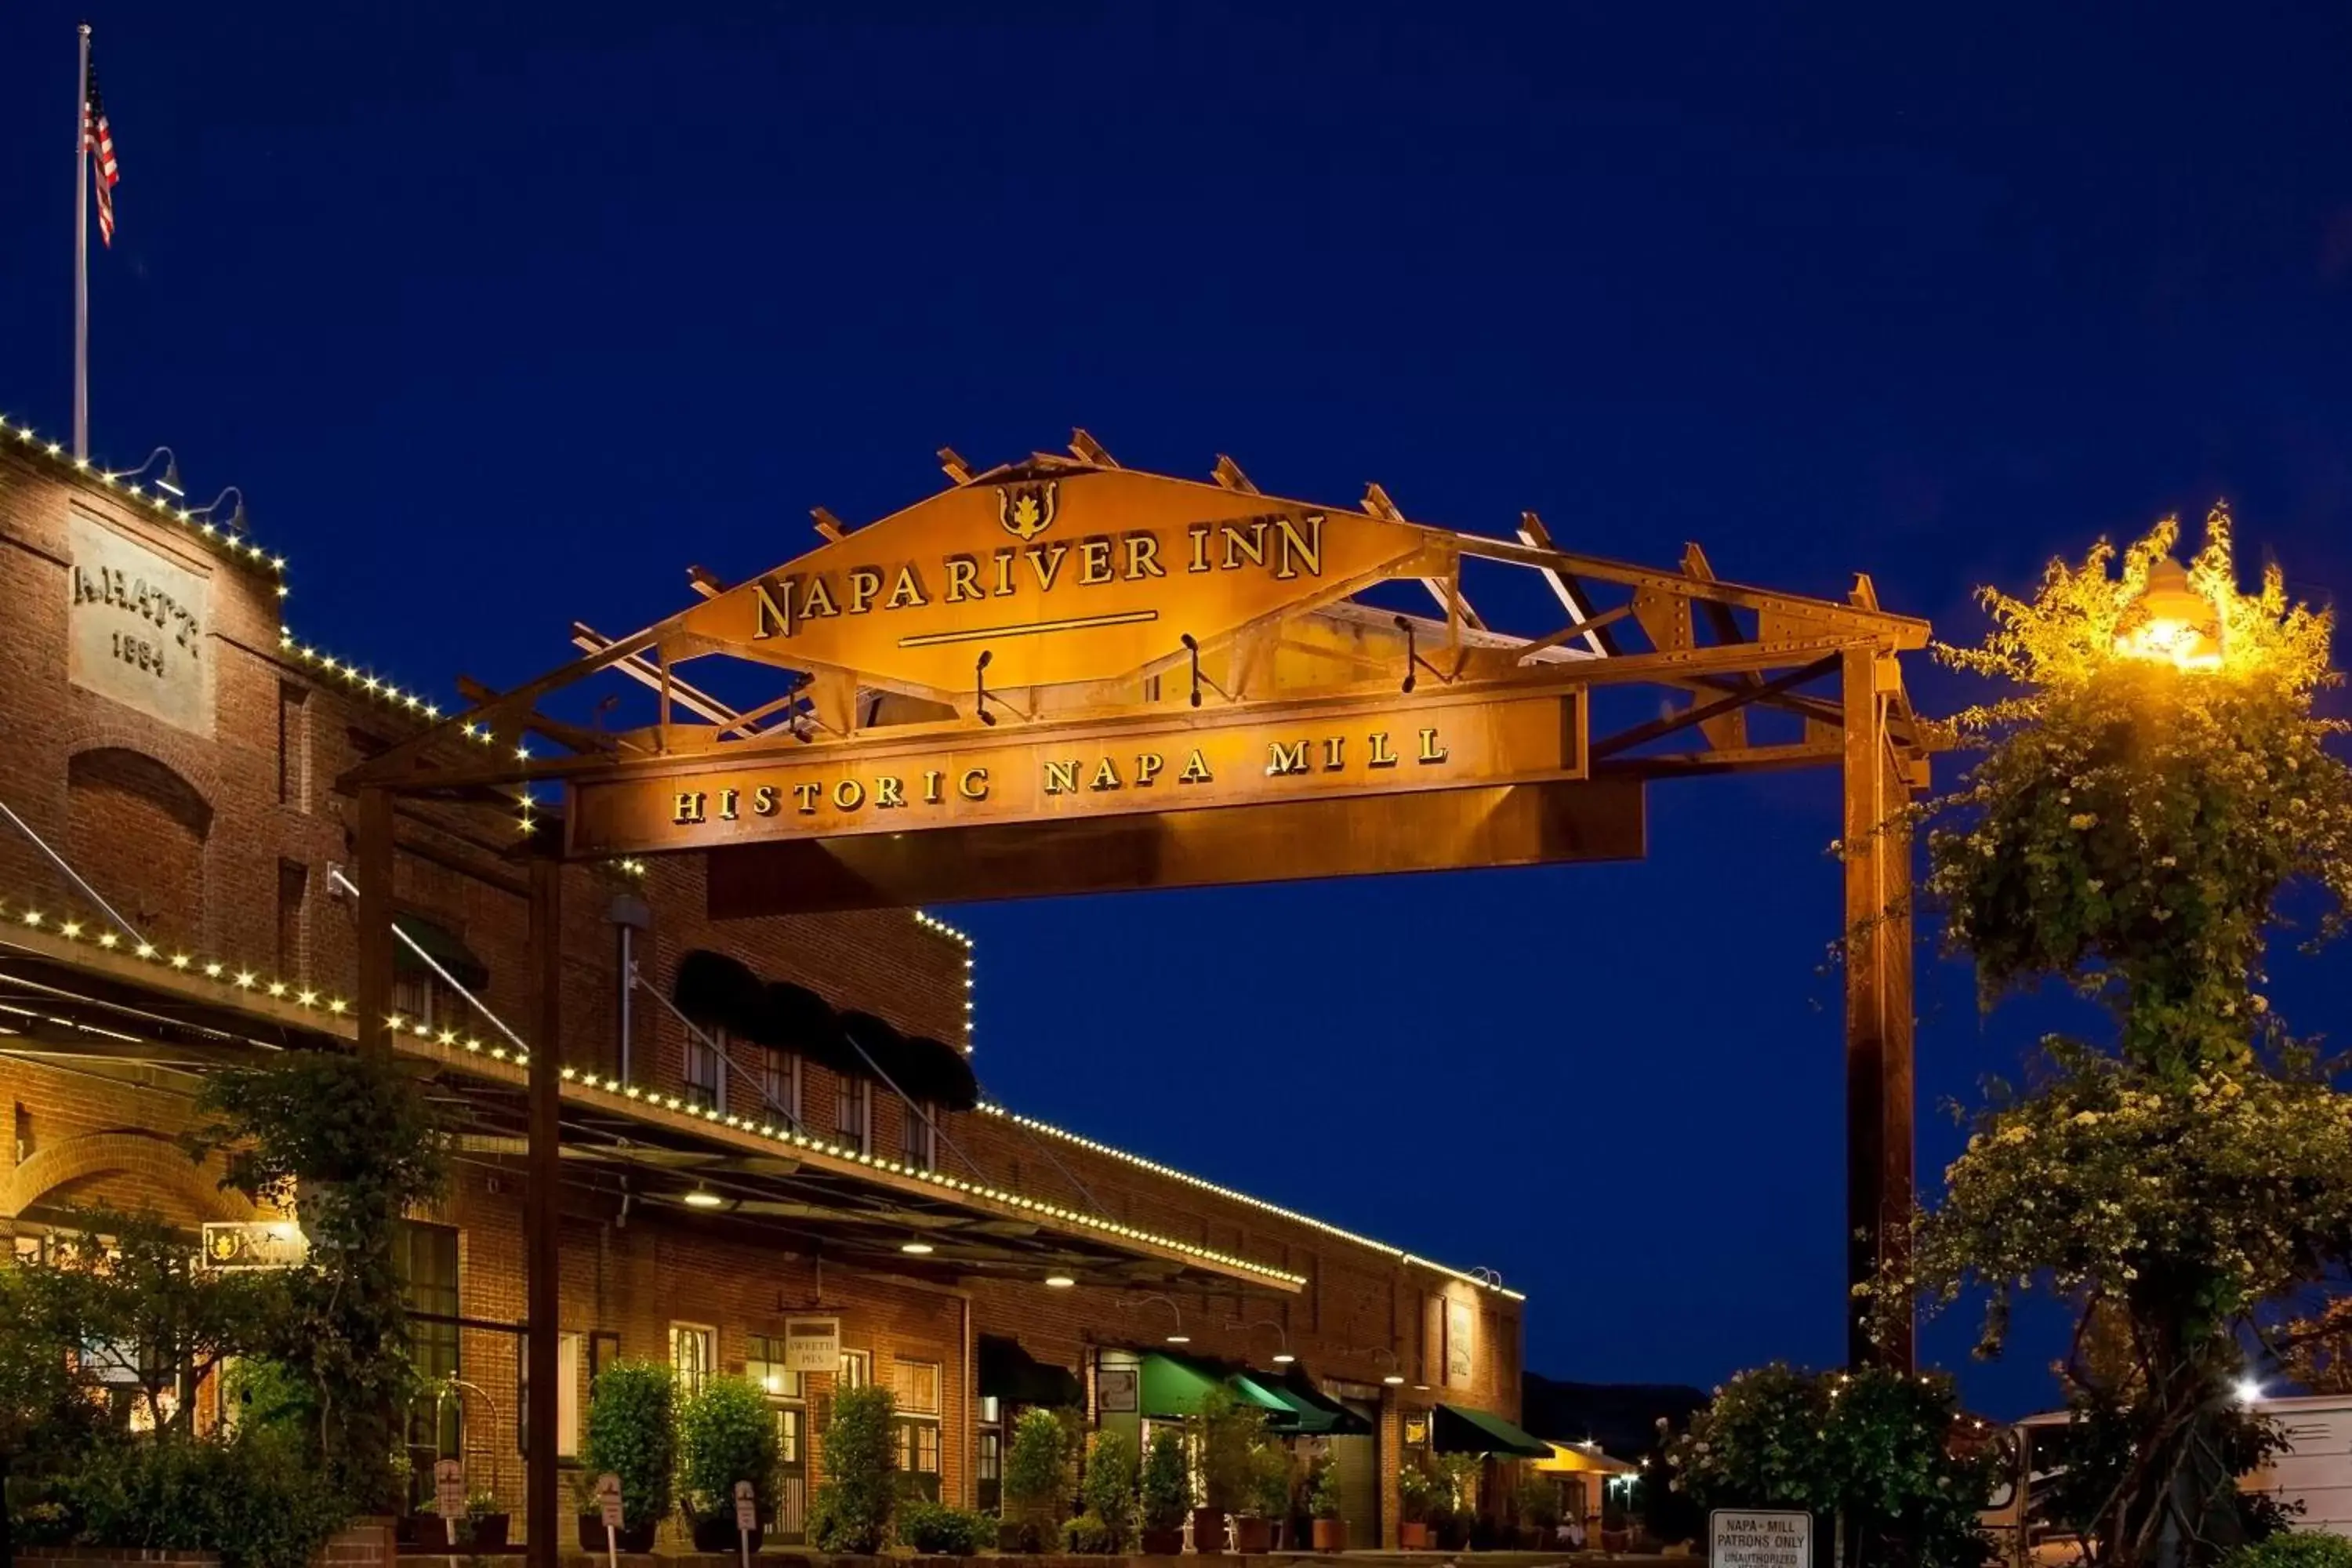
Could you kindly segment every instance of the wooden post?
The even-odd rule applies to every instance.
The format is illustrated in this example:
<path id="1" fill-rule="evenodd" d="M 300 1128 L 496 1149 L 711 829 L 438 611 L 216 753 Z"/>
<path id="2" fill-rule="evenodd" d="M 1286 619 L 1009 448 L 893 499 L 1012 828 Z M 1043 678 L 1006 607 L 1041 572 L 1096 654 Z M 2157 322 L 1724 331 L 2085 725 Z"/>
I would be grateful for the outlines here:
<path id="1" fill-rule="evenodd" d="M 561 1537 L 556 1443 L 560 1246 L 561 985 L 562 982 L 561 882 L 562 861 L 544 851 L 532 858 L 530 875 L 529 967 L 533 987 L 528 1083 L 528 1123 L 526 1357 L 527 1392 L 526 1514 L 530 1568 L 556 1568 Z"/>
<path id="2" fill-rule="evenodd" d="M 1844 911 L 1846 947 L 1846 1055 L 1849 1286 L 1880 1279 L 1887 1266 L 1907 1259 L 1913 1204 L 1913 1026 L 1911 989 L 1910 842 L 1907 829 L 1893 819 L 1908 801 L 1889 747 L 1879 679 L 1880 649 L 1868 646 L 1846 649 L 1843 657 Z M 1868 1337 L 1860 1303 L 1848 1294 L 1849 1362 L 1911 1371 L 1915 1357 L 1911 1316 L 1906 1311 L 1876 1343 Z"/>
<path id="3" fill-rule="evenodd" d="M 358 1043 L 362 1051 L 385 1055 L 391 1050 L 391 1034 L 387 1023 L 394 999 L 393 913 L 394 883 L 394 799 L 388 788 L 369 785 L 359 790 L 355 823 L 355 849 Z"/>

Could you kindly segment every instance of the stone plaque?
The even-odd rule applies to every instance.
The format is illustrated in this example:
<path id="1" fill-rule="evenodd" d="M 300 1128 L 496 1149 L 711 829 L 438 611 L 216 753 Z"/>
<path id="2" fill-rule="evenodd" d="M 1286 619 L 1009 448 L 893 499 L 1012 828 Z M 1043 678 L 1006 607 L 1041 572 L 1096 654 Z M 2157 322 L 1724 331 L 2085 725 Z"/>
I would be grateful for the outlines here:
<path id="1" fill-rule="evenodd" d="M 207 737 L 214 733 L 213 651 L 206 644 L 210 619 L 209 580 L 94 519 L 76 513 L 69 523 L 72 563 L 68 577 L 68 677 L 72 685 L 93 691 L 175 727 Z"/>

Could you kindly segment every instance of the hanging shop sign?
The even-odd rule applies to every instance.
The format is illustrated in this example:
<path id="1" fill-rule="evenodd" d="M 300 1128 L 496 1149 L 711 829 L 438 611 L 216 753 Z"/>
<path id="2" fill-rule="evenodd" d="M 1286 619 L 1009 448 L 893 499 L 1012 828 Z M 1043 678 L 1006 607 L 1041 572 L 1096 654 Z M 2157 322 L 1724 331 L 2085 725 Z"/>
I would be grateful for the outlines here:
<path id="1" fill-rule="evenodd" d="M 1584 707 L 1578 692 L 1517 696 L 1354 700 L 1295 706 L 1277 715 L 1156 716 L 998 737 L 968 731 L 773 752 L 761 763 L 681 764 L 655 776 L 577 784 L 568 813 L 571 854 L 611 855 L 979 824 L 1059 820 L 1516 783 L 1576 780 L 1584 774 Z"/>
<path id="2" fill-rule="evenodd" d="M 839 1372 L 841 1360 L 840 1320 L 836 1317 L 797 1317 L 787 1319 L 784 1332 L 784 1364 L 787 1372 L 831 1374 Z"/>
<path id="3" fill-rule="evenodd" d="M 763 648 L 792 668 L 827 666 L 950 691 L 971 689 L 979 653 L 991 652 L 990 685 L 1005 688 L 1116 678 L 1177 651 L 1185 634 L 1205 642 L 1273 612 L 1339 594 L 1426 549 L 1426 536 L 1412 526 L 1149 473 L 1033 468 L 1000 483 L 971 483 L 937 495 L 718 595 L 685 616 L 685 631 Z"/>
<path id="4" fill-rule="evenodd" d="M 210 621 L 208 579 L 93 518 L 75 513 L 68 529 L 72 563 L 68 575 L 68 679 L 73 683 L 177 728 L 208 737 L 214 731 L 214 683 L 205 634 Z"/>
<path id="5" fill-rule="evenodd" d="M 263 1222 L 205 1222 L 202 1228 L 201 1259 L 205 1268 L 221 1271 L 271 1269 L 297 1267 L 308 1258 L 308 1239 L 293 1222 L 281 1220 Z"/>

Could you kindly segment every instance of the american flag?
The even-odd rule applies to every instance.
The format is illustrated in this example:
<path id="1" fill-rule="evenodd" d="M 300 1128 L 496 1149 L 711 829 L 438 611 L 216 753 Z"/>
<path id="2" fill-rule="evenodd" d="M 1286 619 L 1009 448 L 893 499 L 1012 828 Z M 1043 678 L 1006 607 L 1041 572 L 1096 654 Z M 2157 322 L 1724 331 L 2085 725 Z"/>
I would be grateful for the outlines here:
<path id="1" fill-rule="evenodd" d="M 84 146 L 92 156 L 94 188 L 101 241 L 110 248 L 114 220 L 111 189 L 120 180 L 110 128 L 103 107 L 94 64 L 89 68 L 82 120 Z"/>

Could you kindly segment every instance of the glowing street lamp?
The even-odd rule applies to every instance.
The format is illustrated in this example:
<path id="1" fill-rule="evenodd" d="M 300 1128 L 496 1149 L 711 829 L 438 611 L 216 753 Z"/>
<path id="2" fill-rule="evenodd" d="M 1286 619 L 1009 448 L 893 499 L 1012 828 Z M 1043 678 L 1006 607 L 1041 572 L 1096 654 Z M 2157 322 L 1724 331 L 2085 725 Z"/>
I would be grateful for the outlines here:
<path id="1" fill-rule="evenodd" d="M 2221 616 L 2213 602 L 2192 586 L 2187 571 L 2168 556 L 2158 558 L 2150 568 L 2147 584 L 2119 622 L 2114 648 L 2118 656 L 2168 664 L 2184 670 L 2220 669 L 2223 661 Z"/>

